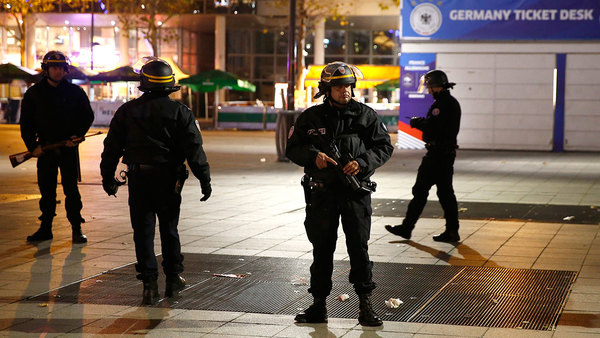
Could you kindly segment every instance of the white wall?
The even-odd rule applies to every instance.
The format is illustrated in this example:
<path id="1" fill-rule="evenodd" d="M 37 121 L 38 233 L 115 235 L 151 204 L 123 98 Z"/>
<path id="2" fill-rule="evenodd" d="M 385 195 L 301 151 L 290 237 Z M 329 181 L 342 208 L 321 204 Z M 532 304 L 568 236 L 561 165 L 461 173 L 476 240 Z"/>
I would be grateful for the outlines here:
<path id="1" fill-rule="evenodd" d="M 466 148 L 501 149 L 525 149 L 546 150 L 551 149 L 553 106 L 552 102 L 553 72 L 555 61 L 554 55 L 546 54 L 444 54 L 437 54 L 437 68 L 445 71 L 451 81 L 457 83 L 453 93 L 460 103 L 463 113 L 461 121 L 461 129 L 458 140 L 461 147 Z"/>
<path id="2" fill-rule="evenodd" d="M 565 99 L 565 150 L 600 150 L 600 54 L 567 54 L 567 64 Z"/>
<path id="3" fill-rule="evenodd" d="M 554 121 L 554 71 L 557 53 L 567 53 L 567 63 L 565 106 L 565 150 L 600 150 L 600 44 L 580 43 L 452 43 L 403 43 L 401 52 L 416 53 L 437 53 L 437 68 L 446 71 L 451 82 L 458 83 L 452 93 L 460 101 L 463 113 L 458 141 L 462 149 L 546 150 L 552 150 Z"/>

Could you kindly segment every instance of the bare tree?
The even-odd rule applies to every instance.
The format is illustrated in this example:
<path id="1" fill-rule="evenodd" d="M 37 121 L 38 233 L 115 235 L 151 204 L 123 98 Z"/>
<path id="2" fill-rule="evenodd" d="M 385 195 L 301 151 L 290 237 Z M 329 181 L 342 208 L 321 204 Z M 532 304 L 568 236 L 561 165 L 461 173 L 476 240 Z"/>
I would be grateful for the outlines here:
<path id="1" fill-rule="evenodd" d="M 338 1 L 306 0 L 296 0 L 296 14 L 297 30 L 296 49 L 298 54 L 296 60 L 296 69 L 299 70 L 296 74 L 295 85 L 297 89 L 301 87 L 301 70 L 306 67 L 305 59 L 303 54 L 306 44 L 306 38 L 315 28 L 318 23 L 329 18 L 333 20 L 339 20 L 342 26 L 346 25 L 345 15 L 354 4 L 355 0 L 345 1 L 344 2 Z M 290 4 L 290 0 L 273 0 L 273 6 L 289 8 Z"/>
<path id="2" fill-rule="evenodd" d="M 122 34 L 129 39 L 129 31 L 133 29 L 140 29 L 144 39 L 146 39 L 150 45 L 154 56 L 159 52 L 158 47 L 160 41 L 168 42 L 177 38 L 176 30 L 164 30 L 163 28 L 166 22 L 176 15 L 185 13 L 191 11 L 194 1 L 190 0 L 111 0 L 110 5 L 110 12 L 117 15 L 119 20 L 123 26 Z"/>

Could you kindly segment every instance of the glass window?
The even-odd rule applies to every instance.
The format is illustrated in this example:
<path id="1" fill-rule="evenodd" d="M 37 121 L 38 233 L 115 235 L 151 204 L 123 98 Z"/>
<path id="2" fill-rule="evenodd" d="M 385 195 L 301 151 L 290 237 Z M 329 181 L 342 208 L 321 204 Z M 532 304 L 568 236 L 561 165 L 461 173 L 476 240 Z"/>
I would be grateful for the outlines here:
<path id="1" fill-rule="evenodd" d="M 368 55 L 369 53 L 370 39 L 370 35 L 368 31 L 349 31 L 348 34 L 349 47 L 348 54 L 361 55 Z"/>
<path id="2" fill-rule="evenodd" d="M 373 57 L 373 64 L 382 65 L 395 65 L 399 64 L 395 61 L 398 59 L 391 57 Z"/>
<path id="3" fill-rule="evenodd" d="M 330 62 L 340 61 L 347 62 L 346 58 L 338 56 L 326 56 L 325 59 L 325 64 L 332 63 Z"/>
<path id="4" fill-rule="evenodd" d="M 252 94 L 254 93 L 242 91 L 229 90 L 227 93 L 228 97 L 228 101 L 247 101 L 251 100 Z"/>
<path id="5" fill-rule="evenodd" d="M 314 54 L 314 32 L 312 33 L 307 35 L 305 39 L 305 50 L 308 54 L 309 56 L 313 56 Z"/>
<path id="6" fill-rule="evenodd" d="M 227 35 L 227 44 L 226 49 L 228 53 L 237 54 L 245 54 L 250 53 L 250 41 L 251 43 L 250 35 L 250 31 L 244 30 L 228 30 Z"/>
<path id="7" fill-rule="evenodd" d="M 274 99 L 274 91 L 275 91 L 273 82 L 266 81 L 256 82 L 255 84 L 257 88 L 256 91 L 255 96 L 264 102 L 267 101 L 273 101 Z"/>
<path id="8" fill-rule="evenodd" d="M 314 64 L 314 57 L 311 55 L 305 57 L 305 63 L 307 66 L 310 65 Z"/>
<path id="9" fill-rule="evenodd" d="M 343 30 L 325 30 L 325 38 L 324 43 L 325 51 L 326 55 L 345 55 L 346 46 L 346 42 L 345 40 L 346 36 L 346 32 Z"/>
<path id="10" fill-rule="evenodd" d="M 357 65 L 364 64 L 370 64 L 369 58 L 367 57 L 352 57 L 347 61 L 351 64 Z"/>
<path id="11" fill-rule="evenodd" d="M 274 57 L 270 56 L 266 57 L 254 57 L 254 74 L 253 79 L 269 80 L 273 81 L 274 75 Z"/>
<path id="12" fill-rule="evenodd" d="M 178 45 L 179 41 L 178 39 L 179 37 L 176 30 L 172 29 L 161 29 L 161 36 L 169 39 L 165 40 L 160 40 L 159 44 L 160 44 L 159 50 L 161 56 L 167 56 L 173 59 L 177 59 L 178 51 Z"/>
<path id="13" fill-rule="evenodd" d="M 251 58 L 248 56 L 229 56 L 227 59 L 227 68 L 228 72 L 232 73 L 242 79 L 246 80 L 250 79 L 251 75 L 250 73 L 251 69 L 251 61 L 250 63 Z"/>
<path id="14" fill-rule="evenodd" d="M 283 54 L 287 55 L 288 51 L 288 36 L 287 32 L 283 31 L 278 32 L 277 37 L 277 54 Z"/>
<path id="15" fill-rule="evenodd" d="M 259 31 L 255 31 L 253 44 L 254 46 L 254 52 L 258 54 L 272 54 L 274 51 L 274 32 L 265 30 Z"/>
<path id="16" fill-rule="evenodd" d="M 397 55 L 399 51 L 399 45 L 394 30 L 390 30 L 386 31 L 373 31 L 373 55 Z"/>
<path id="17" fill-rule="evenodd" d="M 287 56 L 278 56 L 276 59 L 275 73 L 274 80 L 276 82 L 286 82 L 287 80 Z"/>

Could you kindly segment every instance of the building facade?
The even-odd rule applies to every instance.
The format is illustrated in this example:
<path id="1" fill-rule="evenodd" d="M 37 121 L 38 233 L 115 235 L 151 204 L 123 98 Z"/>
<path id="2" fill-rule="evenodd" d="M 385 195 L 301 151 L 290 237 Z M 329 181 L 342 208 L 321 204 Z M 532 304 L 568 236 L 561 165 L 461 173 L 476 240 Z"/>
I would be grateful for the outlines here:
<path id="1" fill-rule="evenodd" d="M 192 74 L 216 68 L 225 70 L 257 85 L 256 93 L 231 92 L 227 100 L 259 100 L 269 102 L 274 100 L 274 83 L 286 81 L 287 71 L 288 8 L 270 0 L 208 1 L 198 1 L 193 13 L 180 15 L 165 22 L 162 28 L 163 34 L 176 33 L 176 39 L 160 42 L 158 56 L 171 58 L 185 73 Z M 121 65 L 132 65 L 140 58 L 151 54 L 151 50 L 138 28 L 125 31 L 116 14 L 111 14 L 110 8 L 96 6 L 95 13 L 77 13 L 64 10 L 60 13 L 42 13 L 30 15 L 26 42 L 26 67 L 33 69 L 39 68 L 42 57 L 48 50 L 59 50 L 65 52 L 74 64 L 82 68 L 103 71 L 113 69 Z M 398 6 L 382 10 L 377 2 L 363 4 L 353 1 L 340 1 L 352 4 L 342 11 L 343 22 L 329 18 L 316 27 L 309 27 L 305 48 L 306 66 L 315 62 L 314 51 L 319 49 L 324 56 L 318 57 L 320 62 L 339 60 L 363 64 L 398 64 Z M 0 61 L 20 64 L 20 44 L 14 18 L 7 13 L 0 13 L 0 20 L 5 23 L 0 30 Z M 314 39 L 315 33 L 324 36 L 323 42 Z"/>

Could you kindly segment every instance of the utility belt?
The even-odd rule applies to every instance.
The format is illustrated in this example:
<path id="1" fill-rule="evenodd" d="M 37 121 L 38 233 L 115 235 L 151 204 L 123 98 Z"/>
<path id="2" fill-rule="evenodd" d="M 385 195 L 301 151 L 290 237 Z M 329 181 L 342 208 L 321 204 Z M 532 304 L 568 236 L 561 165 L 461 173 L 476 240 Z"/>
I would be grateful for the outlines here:
<path id="1" fill-rule="evenodd" d="M 189 172 L 184 164 L 175 165 L 170 163 L 149 164 L 136 163 L 132 164 L 128 164 L 128 170 L 125 175 L 147 172 L 152 172 L 159 173 L 165 175 L 165 174 L 175 178 L 174 193 L 180 194 L 183 188 L 184 183 L 189 176 Z M 123 173 L 121 176 L 123 177 Z"/>
<path id="2" fill-rule="evenodd" d="M 327 182 L 316 180 L 305 173 L 301 180 L 301 184 L 304 190 L 306 203 L 310 205 L 310 195 L 312 190 L 321 191 L 325 191 L 331 189 L 333 185 Z M 357 191 L 361 193 L 371 193 L 375 192 L 377 187 L 377 183 L 373 181 L 361 181 L 360 184 L 360 189 L 353 190 L 356 192 Z"/>

